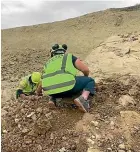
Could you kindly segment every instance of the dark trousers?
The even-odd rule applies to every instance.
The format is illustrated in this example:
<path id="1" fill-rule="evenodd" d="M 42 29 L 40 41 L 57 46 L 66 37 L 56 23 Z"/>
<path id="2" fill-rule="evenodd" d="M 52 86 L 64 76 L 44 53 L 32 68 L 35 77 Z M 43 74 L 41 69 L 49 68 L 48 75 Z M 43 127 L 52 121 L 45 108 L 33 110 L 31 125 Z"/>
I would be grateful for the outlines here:
<path id="1" fill-rule="evenodd" d="M 50 96 L 53 98 L 59 98 L 70 97 L 75 94 L 79 93 L 84 90 L 86 90 L 90 92 L 90 95 L 94 95 L 95 86 L 95 82 L 94 79 L 90 78 L 92 77 L 82 76 L 76 76 L 76 82 L 74 87 L 70 90 L 65 92 L 52 95 Z"/>

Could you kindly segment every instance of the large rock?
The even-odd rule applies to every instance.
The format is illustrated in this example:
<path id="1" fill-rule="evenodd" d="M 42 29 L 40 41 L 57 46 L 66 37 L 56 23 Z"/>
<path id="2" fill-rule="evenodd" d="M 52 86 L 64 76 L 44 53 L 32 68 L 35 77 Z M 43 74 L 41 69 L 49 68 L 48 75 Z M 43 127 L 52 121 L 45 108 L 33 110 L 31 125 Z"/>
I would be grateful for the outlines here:
<path id="1" fill-rule="evenodd" d="M 101 44 L 96 48 L 87 56 L 86 60 L 85 60 L 88 65 L 91 72 L 91 76 L 94 76 L 95 80 L 96 78 L 98 79 L 107 78 L 115 74 L 122 75 L 126 75 L 131 73 L 133 75 L 139 75 L 140 73 L 140 54 L 139 47 L 140 49 L 140 44 L 138 41 L 134 41 L 130 42 L 128 41 L 124 43 L 120 37 L 118 36 L 111 36 L 113 37 L 109 37 L 106 41 Z M 140 34 L 139 37 L 140 39 Z"/>
<path id="2" fill-rule="evenodd" d="M 135 101 L 131 96 L 127 95 L 123 95 L 119 98 L 118 103 L 123 106 L 124 106 L 124 107 L 129 105 L 130 104 L 136 105 L 135 104 L 137 103 Z"/>

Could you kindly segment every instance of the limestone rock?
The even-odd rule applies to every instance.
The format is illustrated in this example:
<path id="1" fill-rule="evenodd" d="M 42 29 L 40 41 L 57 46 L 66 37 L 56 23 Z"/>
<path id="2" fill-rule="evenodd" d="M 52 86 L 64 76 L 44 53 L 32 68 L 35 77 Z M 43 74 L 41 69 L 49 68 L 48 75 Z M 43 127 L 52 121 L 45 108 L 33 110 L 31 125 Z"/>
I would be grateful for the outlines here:
<path id="1" fill-rule="evenodd" d="M 60 149 L 59 152 L 66 152 L 66 151 L 65 147 L 64 147 Z"/>
<path id="2" fill-rule="evenodd" d="M 110 123 L 110 127 L 112 130 L 115 129 L 115 125 L 114 121 L 111 121 Z"/>
<path id="3" fill-rule="evenodd" d="M 27 114 L 27 118 L 30 118 L 33 114 L 34 116 L 35 112 L 31 112 L 28 116 Z"/>
<path id="4" fill-rule="evenodd" d="M 91 124 L 95 126 L 96 127 L 97 127 L 99 123 L 96 121 L 91 121 Z"/>
<path id="5" fill-rule="evenodd" d="M 94 145 L 95 143 L 92 139 L 88 138 L 87 141 L 90 145 Z"/>
<path id="6" fill-rule="evenodd" d="M 120 143 L 119 148 L 123 150 L 126 148 L 125 145 L 126 144 L 121 144 Z"/>
<path id="7" fill-rule="evenodd" d="M 119 98 L 118 103 L 123 106 L 124 106 L 124 107 L 129 105 L 130 104 L 136 105 L 135 104 L 137 103 L 135 101 L 131 96 L 127 95 L 123 95 Z"/>

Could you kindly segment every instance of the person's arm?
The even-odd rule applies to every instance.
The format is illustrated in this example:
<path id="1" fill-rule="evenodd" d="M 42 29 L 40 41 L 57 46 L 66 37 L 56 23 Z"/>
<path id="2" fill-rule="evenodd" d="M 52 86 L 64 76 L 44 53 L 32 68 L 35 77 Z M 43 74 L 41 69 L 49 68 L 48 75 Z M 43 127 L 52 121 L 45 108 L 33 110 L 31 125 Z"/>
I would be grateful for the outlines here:
<path id="1" fill-rule="evenodd" d="M 37 96 L 42 95 L 42 83 L 41 81 L 37 88 L 36 93 L 36 95 L 39 95 Z"/>
<path id="2" fill-rule="evenodd" d="M 78 58 L 75 62 L 75 67 L 85 75 L 83 76 L 89 76 L 89 68 L 79 59 Z"/>
<path id="3" fill-rule="evenodd" d="M 20 81 L 18 88 L 16 92 L 16 96 L 17 100 L 19 97 L 24 100 L 37 100 L 40 98 L 38 96 L 32 95 L 26 96 L 23 92 L 23 91 L 26 87 L 27 85 L 26 80 L 22 79 L 24 80 Z"/>
<path id="4" fill-rule="evenodd" d="M 39 100 L 41 97 L 37 95 L 32 95 L 26 96 L 23 92 L 22 94 L 21 90 L 17 90 L 17 92 L 21 92 L 19 95 L 20 98 L 24 100 L 30 100 L 34 101 L 35 100 Z"/>
<path id="5" fill-rule="evenodd" d="M 21 89 L 17 89 L 16 93 L 16 97 L 18 100 L 19 97 L 25 100 L 29 99 L 28 96 L 27 96 L 24 94 L 22 89 L 20 88 Z"/>

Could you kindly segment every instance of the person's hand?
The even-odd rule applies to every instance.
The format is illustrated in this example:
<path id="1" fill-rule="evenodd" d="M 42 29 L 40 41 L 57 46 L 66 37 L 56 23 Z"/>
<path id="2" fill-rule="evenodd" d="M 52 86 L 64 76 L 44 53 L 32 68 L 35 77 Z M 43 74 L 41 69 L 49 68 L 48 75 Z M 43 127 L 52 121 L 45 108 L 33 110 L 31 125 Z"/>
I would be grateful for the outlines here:
<path id="1" fill-rule="evenodd" d="M 33 101 L 36 100 L 37 101 L 43 97 L 41 96 L 39 96 L 33 95 L 29 97 L 29 100 Z"/>

